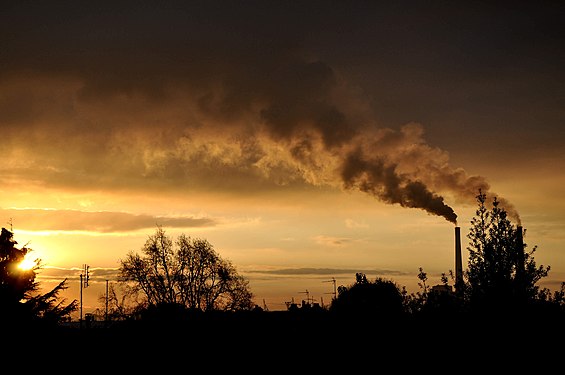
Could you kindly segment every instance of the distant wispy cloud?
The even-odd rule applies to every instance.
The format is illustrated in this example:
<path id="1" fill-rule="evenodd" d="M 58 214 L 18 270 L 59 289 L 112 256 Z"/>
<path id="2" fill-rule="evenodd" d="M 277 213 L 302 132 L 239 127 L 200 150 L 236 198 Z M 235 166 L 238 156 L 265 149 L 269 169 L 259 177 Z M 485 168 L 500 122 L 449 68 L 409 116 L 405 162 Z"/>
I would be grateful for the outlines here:
<path id="1" fill-rule="evenodd" d="M 352 219 L 349 218 L 345 220 L 345 225 L 346 227 L 351 229 L 358 228 L 367 228 L 370 226 L 367 224 L 358 222 Z"/>
<path id="2" fill-rule="evenodd" d="M 84 276 L 84 270 L 81 268 L 66 268 L 46 266 L 37 271 L 38 280 L 41 282 L 48 281 L 61 281 L 66 278 L 70 282 L 79 281 L 82 273 Z M 92 267 L 88 269 L 89 282 L 104 282 L 108 280 L 116 281 L 118 278 L 119 270 L 116 268 L 98 268 Z"/>
<path id="3" fill-rule="evenodd" d="M 282 276 L 288 276 L 321 275 L 354 275 L 357 273 L 363 273 L 367 275 L 379 275 L 383 276 L 386 275 L 395 276 L 406 275 L 406 273 L 397 270 L 375 269 L 357 269 L 335 268 L 280 268 L 282 269 L 259 270 L 246 270 L 246 273 L 255 274 L 259 273 L 264 274 Z"/>
<path id="4" fill-rule="evenodd" d="M 318 236 L 313 237 L 314 241 L 318 244 L 326 246 L 343 246 L 354 241 L 350 238 L 342 237 L 337 237 L 320 235 Z"/>
<path id="5" fill-rule="evenodd" d="M 40 231 L 85 231 L 107 233 L 132 231 L 150 228 L 160 225 L 171 228 L 187 228 L 215 226 L 217 223 L 214 219 L 203 217 L 182 216 L 172 217 L 120 212 L 98 211 L 94 212 L 75 210 L 28 209 L 27 209 L 1 209 L 0 213 L 5 217 L 11 218 L 12 221 L 17 223 L 17 228 L 21 230 Z"/>
<path id="6" fill-rule="evenodd" d="M 247 269 L 240 273 L 245 277 L 255 279 L 262 276 L 281 277 L 311 277 L 344 276 L 351 277 L 358 273 L 362 273 L 371 278 L 376 276 L 387 277 L 408 275 L 408 273 L 396 270 L 384 269 L 329 268 L 311 268 L 306 267 L 302 268 L 254 269 Z M 66 278 L 69 282 L 80 280 L 80 275 L 85 272 L 80 268 L 66 268 L 45 266 L 38 273 L 38 279 L 42 281 L 46 281 L 50 280 L 59 281 Z M 107 280 L 117 281 L 119 272 L 117 268 L 89 268 L 89 280 L 92 282 L 104 282 Z"/>

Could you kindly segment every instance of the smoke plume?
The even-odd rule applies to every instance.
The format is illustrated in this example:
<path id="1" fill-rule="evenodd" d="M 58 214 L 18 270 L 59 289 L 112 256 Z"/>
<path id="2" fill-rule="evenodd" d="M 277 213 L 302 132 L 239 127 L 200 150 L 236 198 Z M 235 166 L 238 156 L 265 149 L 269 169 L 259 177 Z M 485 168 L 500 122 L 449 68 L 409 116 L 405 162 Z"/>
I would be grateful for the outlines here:
<path id="1" fill-rule="evenodd" d="M 362 191 L 371 194 L 383 202 L 411 208 L 420 208 L 431 214 L 441 216 L 451 222 L 456 224 L 457 216 L 451 207 L 444 203 L 444 198 L 430 191 L 422 181 L 413 180 L 408 176 L 397 173 L 396 168 L 397 166 L 393 164 L 387 166 L 380 157 L 373 161 L 366 159 L 359 150 L 347 156 L 343 166 L 342 175 L 344 186 L 348 188 L 357 188 Z"/>
<path id="2" fill-rule="evenodd" d="M 474 204 L 479 189 L 491 196 L 489 185 L 481 176 L 469 176 L 463 169 L 450 167 L 448 153 L 426 143 L 422 124 L 410 123 L 393 129 L 380 126 L 364 95 L 333 67 L 305 49 L 304 41 L 309 20 L 291 30 L 282 28 L 250 10 L 249 19 L 234 17 L 229 7 L 202 10 L 191 7 L 166 8 L 160 6 L 123 17 L 121 13 L 94 6 L 89 9 L 73 8 L 73 17 L 58 16 L 58 10 L 46 6 L 34 13 L 22 5 L 13 9 L 19 17 L 6 17 L 0 29 L 18 36 L 3 42 L 4 59 L 0 76 L 0 120 L 2 127 L 4 164 L 0 167 L 6 185 L 21 186 L 30 184 L 64 189 L 138 189 L 182 193 L 198 189 L 207 191 L 224 189 L 244 193 L 284 186 L 293 187 L 305 184 L 360 190 L 387 204 L 419 209 L 455 224 L 458 216 L 450 204 Z M 31 27 L 19 28 L 24 17 L 30 25 L 38 24 L 51 32 L 47 35 Z M 511 215 L 518 216 L 512 206 L 499 198 Z M 160 17 L 167 17 L 166 28 L 156 21 Z M 198 12 L 211 11 L 207 17 L 201 17 Z M 46 17 L 49 12 L 57 13 L 57 17 Z"/>

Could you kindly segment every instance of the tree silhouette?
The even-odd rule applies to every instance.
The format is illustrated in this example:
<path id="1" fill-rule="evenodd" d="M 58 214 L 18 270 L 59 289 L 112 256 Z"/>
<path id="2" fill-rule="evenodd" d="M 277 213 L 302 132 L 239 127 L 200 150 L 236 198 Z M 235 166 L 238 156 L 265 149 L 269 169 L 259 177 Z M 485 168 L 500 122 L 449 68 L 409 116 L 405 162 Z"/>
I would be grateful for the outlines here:
<path id="1" fill-rule="evenodd" d="M 106 322 L 121 321 L 131 319 L 140 314 L 142 310 L 147 307 L 145 303 L 139 300 L 139 295 L 130 293 L 129 292 L 126 284 L 122 283 L 110 283 L 108 286 L 107 293 L 99 296 L 98 301 L 105 308 L 101 309 L 97 309 L 98 315 L 104 315 Z"/>
<path id="2" fill-rule="evenodd" d="M 525 231 L 521 225 L 513 226 L 506 211 L 495 196 L 492 202 L 492 208 L 487 208 L 487 196 L 480 189 L 476 197 L 478 205 L 468 235 L 470 245 L 466 248 L 469 252 L 468 267 L 464 272 L 463 284 L 454 292 L 448 281 L 448 276 L 444 273 L 441 277 L 442 284 L 430 288 L 426 283 L 427 275 L 421 267 L 418 275 L 421 291 L 405 296 L 405 309 L 413 315 L 444 317 L 466 312 L 479 313 L 484 317 L 491 313 L 505 313 L 512 312 L 513 316 L 518 316 L 523 313 L 542 312 L 562 313 L 565 309 L 565 283 L 561 283 L 561 289 L 553 292 L 546 288 L 541 288 L 536 284 L 549 273 L 550 267 L 536 264 L 534 257 L 537 246 L 528 251 L 524 239 Z M 452 271 L 449 271 L 450 278 L 455 285 L 455 278 Z"/>
<path id="3" fill-rule="evenodd" d="M 25 246 L 18 248 L 12 232 L 2 227 L 0 235 L 0 301 L 1 305 L 0 316 L 1 320 L 23 324 L 36 323 L 55 325 L 70 318 L 70 314 L 77 309 L 77 301 L 73 300 L 70 304 L 65 304 L 65 299 L 60 299 L 59 294 L 67 288 L 65 279 L 50 291 L 44 294 L 38 293 L 39 284 L 36 280 L 36 274 L 42 267 L 40 259 L 36 259 L 33 266 L 28 269 L 22 269 L 18 267 L 25 257 L 32 249 Z"/>
<path id="4" fill-rule="evenodd" d="M 162 227 L 158 227 L 154 235 L 149 236 L 142 250 L 144 255 L 140 255 L 132 251 L 121 261 L 119 281 L 128 285 L 128 293 L 135 294 L 140 293 L 144 298 L 143 303 L 149 308 L 177 305 L 190 310 L 209 311 L 228 311 L 251 310 L 255 305 L 252 300 L 253 295 L 250 291 L 247 280 L 238 274 L 235 267 L 229 261 L 222 259 L 209 242 L 203 239 L 194 239 L 182 234 L 175 241 L 165 233 Z"/>
<path id="5" fill-rule="evenodd" d="M 414 316 L 423 315 L 430 316 L 435 315 L 444 317 L 455 312 L 459 309 L 459 301 L 457 297 L 453 292 L 453 288 L 448 284 L 449 280 L 448 276 L 444 273 L 441 274 L 441 285 L 430 286 L 427 284 L 428 278 L 427 273 L 420 266 L 418 275 L 420 291 L 410 294 L 404 293 L 405 298 L 404 300 L 405 310 L 410 314 Z M 452 281 L 455 277 L 450 273 Z"/>
<path id="6" fill-rule="evenodd" d="M 356 273 L 356 282 L 348 287 L 342 285 L 338 289 L 338 294 L 337 298 L 333 300 L 330 306 L 330 311 L 335 313 L 348 315 L 377 317 L 378 316 L 397 317 L 403 314 L 404 310 L 404 299 L 402 289 L 393 281 L 378 277 L 373 281 L 368 280 L 365 274 L 361 273 Z"/>
<path id="7" fill-rule="evenodd" d="M 496 197 L 493 198 L 492 209 L 486 207 L 487 196 L 479 190 L 477 197 L 478 206 L 475 217 L 471 220 L 470 232 L 467 236 L 470 241 L 468 249 L 469 253 L 468 268 L 465 273 L 466 280 L 465 289 L 465 296 L 471 308 L 476 309 L 486 308 L 491 309 L 522 308 L 540 299 L 540 288 L 536 285 L 540 279 L 548 275 L 550 267 L 537 266 L 533 255 L 538 246 L 534 247 L 528 252 L 524 251 L 527 246 L 523 241 L 523 234 L 521 226 L 514 227 L 508 218 L 506 210 L 501 207 Z"/>

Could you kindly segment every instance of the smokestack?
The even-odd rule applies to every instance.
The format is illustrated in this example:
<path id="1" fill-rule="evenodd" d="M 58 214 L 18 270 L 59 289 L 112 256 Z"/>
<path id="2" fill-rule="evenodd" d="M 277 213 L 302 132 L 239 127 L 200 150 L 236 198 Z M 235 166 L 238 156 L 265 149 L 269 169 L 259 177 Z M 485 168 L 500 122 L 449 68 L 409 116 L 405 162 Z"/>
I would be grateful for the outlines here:
<path id="1" fill-rule="evenodd" d="M 462 256 L 461 250 L 461 246 L 460 227 L 456 225 L 455 230 L 455 286 L 456 292 L 462 292 L 463 280 Z"/>
<path id="2" fill-rule="evenodd" d="M 524 245 L 523 242 L 523 229 L 521 225 L 517 225 L 516 244 L 516 256 L 517 261 L 516 266 L 516 277 L 517 281 L 522 282 L 525 269 Z"/>

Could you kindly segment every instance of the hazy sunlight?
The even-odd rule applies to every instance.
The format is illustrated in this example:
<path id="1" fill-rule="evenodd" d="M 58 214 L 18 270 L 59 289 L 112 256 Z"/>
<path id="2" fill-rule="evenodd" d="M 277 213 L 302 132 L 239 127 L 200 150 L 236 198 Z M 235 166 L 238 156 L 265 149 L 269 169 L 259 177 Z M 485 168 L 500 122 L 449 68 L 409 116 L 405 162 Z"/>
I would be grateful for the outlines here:
<path id="1" fill-rule="evenodd" d="M 29 270 L 33 268 L 37 263 L 37 259 L 33 258 L 31 252 L 28 252 L 22 261 L 19 263 L 18 268 L 22 270 Z"/>

